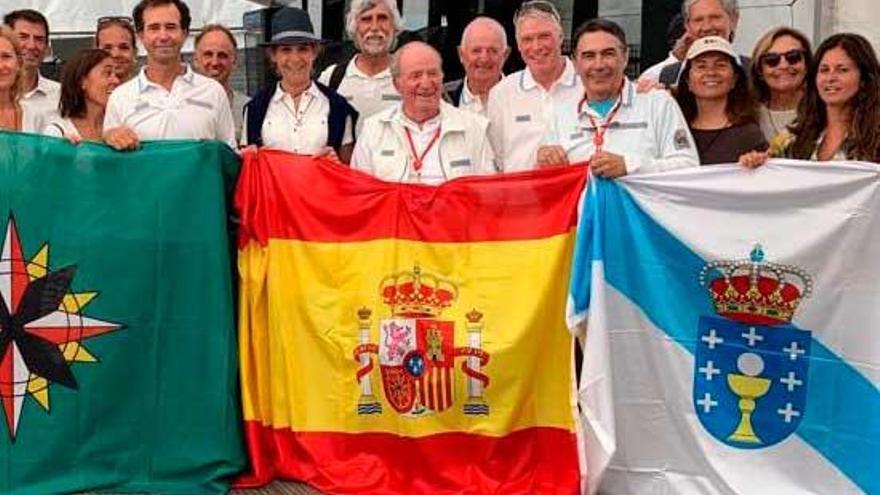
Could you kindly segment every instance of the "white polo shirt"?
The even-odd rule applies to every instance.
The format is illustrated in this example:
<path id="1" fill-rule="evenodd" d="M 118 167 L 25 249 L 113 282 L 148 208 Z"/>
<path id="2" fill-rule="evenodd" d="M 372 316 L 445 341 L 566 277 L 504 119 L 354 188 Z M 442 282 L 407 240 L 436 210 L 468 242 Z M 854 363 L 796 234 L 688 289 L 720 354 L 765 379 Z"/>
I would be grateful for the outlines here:
<path id="1" fill-rule="evenodd" d="M 315 84 L 311 84 L 302 94 L 298 106 L 294 104 L 294 99 L 278 84 L 270 102 L 261 129 L 261 134 L 264 146 L 284 150 L 301 155 L 313 155 L 326 146 L 328 138 L 328 122 L 330 110 L 329 100 Z M 353 143 L 351 119 L 347 119 L 342 144 L 347 145 Z M 242 136 L 242 146 L 246 146 L 247 136 Z"/>
<path id="2" fill-rule="evenodd" d="M 543 144 L 559 144 L 559 138 L 554 126 L 557 107 L 574 115 L 576 106 L 583 94 L 583 87 L 571 61 L 566 58 L 564 71 L 560 77 L 548 91 L 536 82 L 528 68 L 509 75 L 492 88 L 489 95 L 487 113 L 490 122 L 489 129 L 489 136 L 496 155 L 496 165 L 499 170 L 505 172 L 528 170 L 535 168 L 537 160 L 537 150 Z"/>
<path id="3" fill-rule="evenodd" d="M 356 130 L 358 136 L 360 134 L 364 121 L 369 117 L 400 102 L 401 98 L 393 84 L 391 73 L 388 68 L 372 76 L 366 74 L 356 66 L 357 55 L 349 61 L 339 87 L 335 90 L 338 94 L 346 98 L 359 114 Z M 334 64 L 325 69 L 317 80 L 323 84 L 328 85 L 333 71 L 337 65 Z"/>
<path id="4" fill-rule="evenodd" d="M 44 125 L 55 117 L 59 115 L 58 108 L 60 97 L 60 83 L 46 78 L 42 76 L 37 72 L 37 84 L 35 88 L 21 96 L 21 104 L 30 118 L 22 120 L 22 132 L 40 133 Z"/>
<path id="5" fill-rule="evenodd" d="M 460 96 L 458 107 L 464 110 L 470 111 L 480 115 L 486 116 L 487 112 L 487 108 L 479 97 L 476 96 L 469 90 L 467 82 L 467 77 L 465 77 L 462 83 L 462 90 Z"/>
<path id="6" fill-rule="evenodd" d="M 141 70 L 138 76 L 117 87 L 109 97 L 103 127 L 107 130 L 122 126 L 130 127 L 141 140 L 188 139 L 220 140 L 236 148 L 234 123 L 227 94 L 223 87 L 216 81 L 193 71 L 187 64 L 185 73 L 175 78 L 170 91 L 158 84 L 151 82 L 146 76 L 146 66 Z"/>
<path id="7" fill-rule="evenodd" d="M 685 119 L 675 100 L 664 90 L 653 90 L 646 93 L 638 93 L 633 83 L 626 79 L 618 102 L 619 108 L 615 114 L 613 110 L 603 118 L 585 103 L 580 112 L 559 112 L 556 125 L 560 133 L 561 143 L 572 163 L 589 160 L 595 152 L 594 138 L 598 128 L 608 127 L 604 132 L 602 148 L 608 152 L 624 156 L 627 174 L 658 172 L 682 168 L 700 166 L 697 150 Z"/>

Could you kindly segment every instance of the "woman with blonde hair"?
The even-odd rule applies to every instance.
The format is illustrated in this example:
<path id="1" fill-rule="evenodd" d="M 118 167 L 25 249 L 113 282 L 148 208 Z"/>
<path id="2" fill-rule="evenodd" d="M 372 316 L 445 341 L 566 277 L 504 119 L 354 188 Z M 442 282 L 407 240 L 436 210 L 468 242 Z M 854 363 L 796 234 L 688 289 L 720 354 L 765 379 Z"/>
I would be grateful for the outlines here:
<path id="1" fill-rule="evenodd" d="M 20 131 L 24 129 L 40 129 L 43 125 L 37 115 L 28 111 L 21 105 L 20 98 L 23 92 L 22 59 L 21 52 L 18 40 L 12 29 L 5 25 L 0 25 L 0 129 L 10 131 Z"/>
<path id="2" fill-rule="evenodd" d="M 759 104 L 758 109 L 759 124 L 768 142 L 787 129 L 797 116 L 797 109 L 805 90 L 808 70 L 812 64 L 811 45 L 804 33 L 788 27 L 778 27 L 767 32 L 757 41 L 752 54 L 752 63 L 749 72 L 750 87 Z"/>

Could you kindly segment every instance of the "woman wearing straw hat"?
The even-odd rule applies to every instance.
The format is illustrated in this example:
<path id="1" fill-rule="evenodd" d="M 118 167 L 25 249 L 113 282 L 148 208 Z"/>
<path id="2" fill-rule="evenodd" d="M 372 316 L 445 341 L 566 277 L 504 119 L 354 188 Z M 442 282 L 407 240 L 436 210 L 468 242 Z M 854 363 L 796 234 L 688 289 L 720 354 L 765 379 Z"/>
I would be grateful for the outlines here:
<path id="1" fill-rule="evenodd" d="M 334 91 L 312 79 L 314 63 L 320 51 L 322 39 L 315 35 L 308 13 L 301 9 L 292 7 L 283 7 L 272 16 L 272 37 L 266 44 L 271 61 L 280 79 L 278 83 L 269 85 L 257 92 L 245 108 L 245 131 L 241 144 L 271 147 L 303 155 L 334 155 L 347 164 L 354 142 L 353 130 L 357 119 L 357 113 L 351 105 Z"/>

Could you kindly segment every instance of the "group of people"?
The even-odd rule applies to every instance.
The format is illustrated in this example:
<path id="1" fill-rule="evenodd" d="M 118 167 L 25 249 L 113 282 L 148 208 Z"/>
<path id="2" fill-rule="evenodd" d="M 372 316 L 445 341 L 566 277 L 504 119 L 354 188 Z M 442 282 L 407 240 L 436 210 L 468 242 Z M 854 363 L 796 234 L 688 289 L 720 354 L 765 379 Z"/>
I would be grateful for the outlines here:
<path id="1" fill-rule="evenodd" d="M 880 163 L 880 66 L 871 44 L 859 34 L 843 33 L 828 37 L 814 53 L 806 36 L 789 26 L 772 29 L 759 39 L 750 57 L 735 53 L 731 44 L 740 14 L 736 0 L 684 0 L 679 21 L 673 23 L 670 57 L 631 82 L 624 73 L 630 56 L 624 31 L 614 22 L 600 18 L 587 21 L 574 33 L 570 58 L 563 54 L 564 33 L 561 17 L 551 1 L 524 1 L 513 19 L 516 44 L 526 68 L 505 76 L 501 70 L 510 52 L 504 27 L 494 19 L 479 16 L 464 29 L 458 54 L 465 71 L 464 79 L 444 83 L 441 55 L 431 45 L 417 41 L 396 47 L 403 20 L 394 0 L 351 0 L 345 26 L 357 52 L 313 77 L 322 46 L 306 10 L 284 6 L 274 14 L 265 50 L 279 79 L 248 98 L 229 86 L 237 55 L 236 37 L 224 25 L 205 25 L 195 39 L 194 68 L 182 62 L 181 51 L 190 29 L 191 14 L 184 0 L 140 0 L 130 17 L 104 17 L 97 21 L 94 48 L 82 50 L 64 65 L 60 85 L 38 73 L 50 40 L 48 21 L 35 10 L 17 10 L 6 15 L 0 31 L 0 128 L 79 140 L 101 141 L 119 150 L 136 149 L 144 139 L 214 139 L 235 147 L 266 146 L 304 155 L 324 156 L 387 180 L 435 184 L 460 176 L 515 171 L 589 161 L 592 174 L 603 178 L 736 161 L 753 168 L 775 155 L 810 160 L 860 160 Z M 138 42 L 148 54 L 142 68 L 137 69 Z"/>

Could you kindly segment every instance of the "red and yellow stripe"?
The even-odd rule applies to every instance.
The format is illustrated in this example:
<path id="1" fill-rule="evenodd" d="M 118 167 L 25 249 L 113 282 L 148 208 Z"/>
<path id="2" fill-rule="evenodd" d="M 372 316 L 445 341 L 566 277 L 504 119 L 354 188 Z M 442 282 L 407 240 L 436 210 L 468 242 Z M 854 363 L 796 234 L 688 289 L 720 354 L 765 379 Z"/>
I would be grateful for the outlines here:
<path id="1" fill-rule="evenodd" d="M 577 202 L 587 174 L 581 166 L 490 178 L 462 178 L 437 188 L 387 183 L 333 164 L 271 151 L 246 156 L 236 200 L 242 220 L 239 264 L 241 276 L 240 351 L 243 405 L 252 472 L 238 482 L 243 486 L 257 486 L 278 477 L 300 479 L 326 492 L 358 494 L 424 493 L 429 494 L 578 493 L 581 478 L 576 434 L 571 341 L 564 320 Z M 462 407 L 468 399 L 468 378 L 461 369 L 466 357 L 458 357 L 452 370 L 434 372 L 422 393 L 451 395 L 452 406 L 442 412 L 416 417 L 400 416 L 385 399 L 377 354 L 370 355 L 375 367 L 366 374 L 383 409 L 380 414 L 357 414 L 361 391 L 357 376 L 362 364 L 351 357 L 361 343 L 358 310 L 370 309 L 369 343 L 380 345 L 379 321 L 394 316 L 378 290 L 385 277 L 414 267 L 455 284 L 458 298 L 436 319 L 454 322 L 454 346 L 467 347 L 466 314 L 475 309 L 482 313 L 481 349 L 491 357 L 480 371 L 491 379 L 481 398 L 490 410 L 488 415 L 467 415 Z"/>

